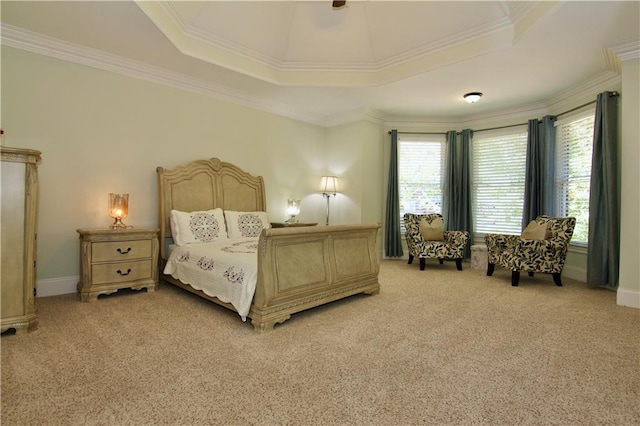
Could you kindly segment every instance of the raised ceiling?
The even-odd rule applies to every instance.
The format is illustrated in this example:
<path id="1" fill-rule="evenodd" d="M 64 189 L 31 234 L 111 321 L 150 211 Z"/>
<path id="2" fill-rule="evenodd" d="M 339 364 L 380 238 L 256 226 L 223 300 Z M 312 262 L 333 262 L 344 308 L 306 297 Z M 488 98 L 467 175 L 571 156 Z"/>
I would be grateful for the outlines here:
<path id="1" fill-rule="evenodd" d="M 328 1 L 227 2 L 138 2 L 139 6 L 178 49 L 184 54 L 280 85 L 297 86 L 366 86 L 386 84 L 512 45 L 527 29 L 557 5 L 553 2 L 391 2 L 351 0 L 346 8 L 334 9 Z"/>
<path id="2" fill-rule="evenodd" d="M 422 120 L 435 117 L 457 118 L 517 108 L 540 108 L 581 87 L 596 85 L 620 74 L 616 53 L 637 51 L 640 38 L 640 2 L 516 1 L 348 1 L 345 9 L 333 10 L 330 1 L 222 1 L 2 2 L 3 44 L 78 62 L 159 80 L 309 121 L 328 124 L 354 114 L 365 114 L 385 120 Z M 485 92 L 480 103 L 467 105 L 461 95 L 471 91 Z"/>

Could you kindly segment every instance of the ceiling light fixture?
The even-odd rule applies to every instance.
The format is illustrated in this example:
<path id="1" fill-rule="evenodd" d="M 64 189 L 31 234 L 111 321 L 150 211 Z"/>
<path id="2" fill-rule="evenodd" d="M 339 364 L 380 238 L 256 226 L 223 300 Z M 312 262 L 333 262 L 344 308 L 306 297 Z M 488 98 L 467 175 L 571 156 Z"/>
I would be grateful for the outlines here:
<path id="1" fill-rule="evenodd" d="M 465 100 L 469 103 L 474 103 L 478 101 L 483 94 L 484 93 L 478 92 L 472 92 L 468 93 L 463 96 Z"/>
<path id="2" fill-rule="evenodd" d="M 346 5 L 346 0 L 340 1 L 338 0 L 336 0 L 332 2 L 332 5 L 333 9 L 341 9 L 345 7 Z"/>

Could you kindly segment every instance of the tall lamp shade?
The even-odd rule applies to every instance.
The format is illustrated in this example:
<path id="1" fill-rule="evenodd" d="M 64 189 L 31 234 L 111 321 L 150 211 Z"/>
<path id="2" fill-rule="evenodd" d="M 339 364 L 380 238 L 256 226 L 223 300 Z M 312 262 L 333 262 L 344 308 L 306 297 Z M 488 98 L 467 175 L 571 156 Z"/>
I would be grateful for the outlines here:
<path id="1" fill-rule="evenodd" d="M 329 225 L 330 197 L 335 196 L 338 191 L 337 176 L 322 176 L 321 181 L 319 186 L 319 190 L 327 200 L 326 217 L 326 225 Z"/>

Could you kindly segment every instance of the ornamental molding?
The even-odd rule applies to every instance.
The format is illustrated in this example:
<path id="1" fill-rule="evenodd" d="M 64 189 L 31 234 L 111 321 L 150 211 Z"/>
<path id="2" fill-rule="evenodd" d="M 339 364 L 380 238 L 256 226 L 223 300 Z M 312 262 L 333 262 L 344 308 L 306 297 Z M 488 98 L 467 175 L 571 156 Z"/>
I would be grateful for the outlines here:
<path id="1" fill-rule="evenodd" d="M 622 74 L 622 68 L 621 63 L 626 61 L 640 58 L 640 38 L 635 38 L 603 48 L 603 53 L 605 62 L 610 70 L 618 74 Z"/>

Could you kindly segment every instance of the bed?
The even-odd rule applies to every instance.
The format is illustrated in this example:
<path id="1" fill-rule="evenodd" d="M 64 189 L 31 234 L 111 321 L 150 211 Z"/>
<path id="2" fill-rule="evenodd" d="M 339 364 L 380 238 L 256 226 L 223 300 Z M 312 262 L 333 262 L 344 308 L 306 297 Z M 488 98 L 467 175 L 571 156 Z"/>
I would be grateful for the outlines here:
<path id="1" fill-rule="evenodd" d="M 178 255 L 172 232 L 172 211 L 174 211 L 174 229 L 176 212 L 193 212 L 219 210 L 226 212 L 266 212 L 266 197 L 263 177 L 251 175 L 234 165 L 215 158 L 191 162 L 171 169 L 157 167 L 159 197 L 160 269 L 162 280 L 237 312 L 243 319 L 250 318 L 255 333 L 264 333 L 290 318 L 291 314 L 361 293 L 378 294 L 380 288 L 378 280 L 379 260 L 376 249 L 376 237 L 381 224 L 365 224 L 274 228 L 264 227 L 253 239 L 231 238 L 222 242 L 221 250 L 226 253 L 244 252 L 244 263 L 249 258 L 256 261 L 254 287 L 248 306 L 238 308 L 239 304 L 231 301 L 226 293 L 217 294 L 177 278 L 173 266 L 184 253 Z M 240 268 L 226 270 L 227 278 L 239 279 Z M 190 254 L 192 258 L 209 259 L 201 254 Z M 243 272 L 242 280 L 250 281 L 249 273 Z M 192 249 L 201 249 L 200 244 L 189 244 Z M 215 260 L 216 265 L 226 260 Z M 205 262 L 204 267 L 211 266 Z"/>

